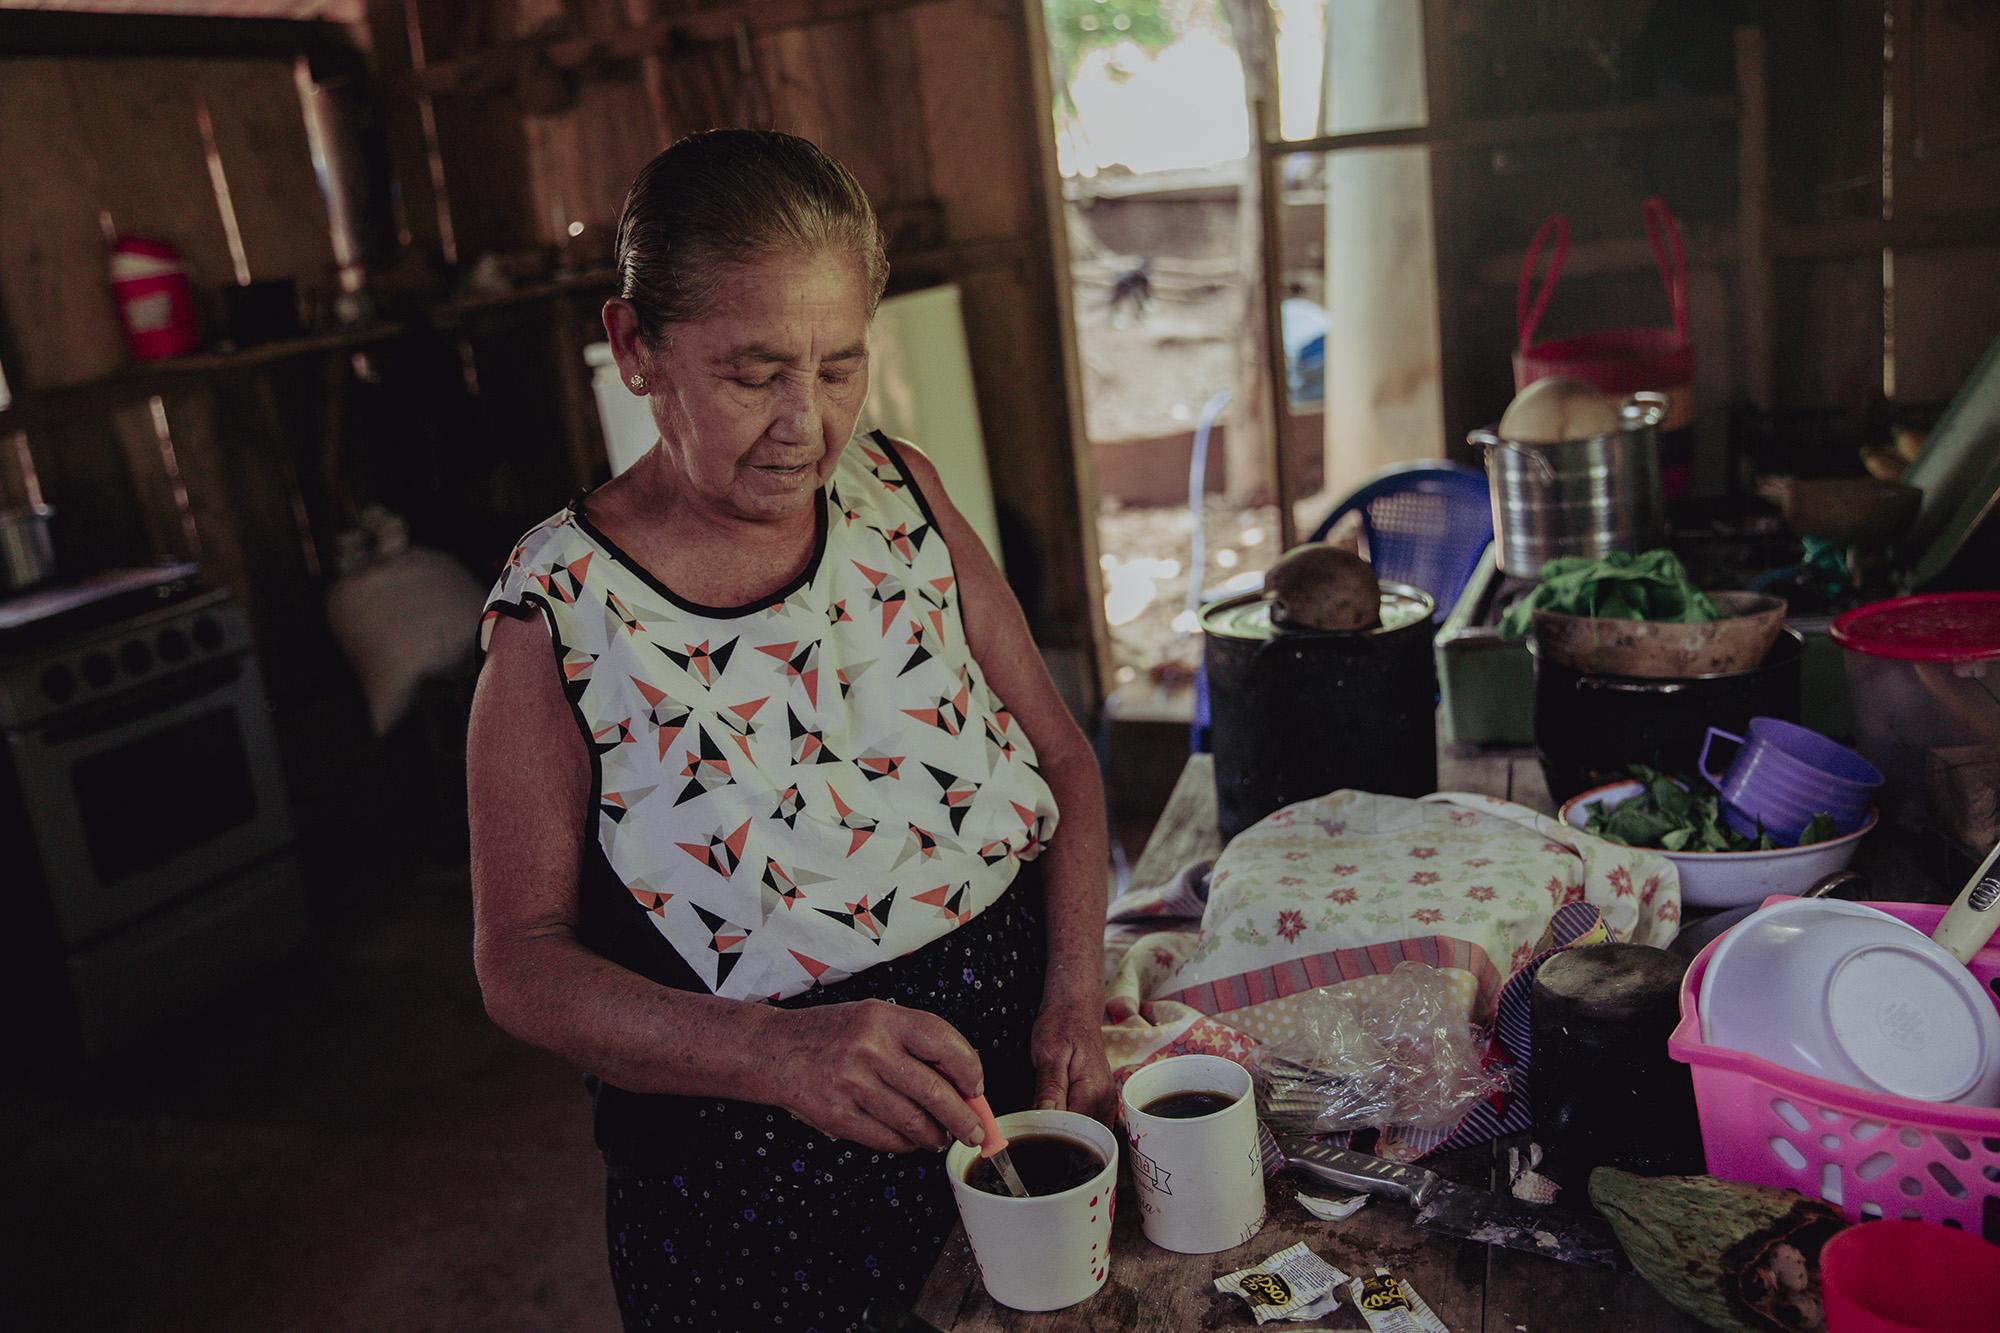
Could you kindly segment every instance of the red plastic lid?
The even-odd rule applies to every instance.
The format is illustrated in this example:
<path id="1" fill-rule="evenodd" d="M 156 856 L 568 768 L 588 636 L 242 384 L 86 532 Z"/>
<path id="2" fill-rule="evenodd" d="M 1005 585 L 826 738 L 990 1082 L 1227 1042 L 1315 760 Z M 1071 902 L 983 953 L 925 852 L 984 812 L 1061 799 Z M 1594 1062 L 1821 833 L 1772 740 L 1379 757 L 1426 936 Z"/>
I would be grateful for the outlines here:
<path id="1" fill-rule="evenodd" d="M 1831 626 L 1831 635 L 1842 647 L 1874 656 L 1910 661 L 1953 662 L 2000 658 L 2000 591 L 1976 591 L 1904 597 L 1859 607 L 1839 617 Z"/>

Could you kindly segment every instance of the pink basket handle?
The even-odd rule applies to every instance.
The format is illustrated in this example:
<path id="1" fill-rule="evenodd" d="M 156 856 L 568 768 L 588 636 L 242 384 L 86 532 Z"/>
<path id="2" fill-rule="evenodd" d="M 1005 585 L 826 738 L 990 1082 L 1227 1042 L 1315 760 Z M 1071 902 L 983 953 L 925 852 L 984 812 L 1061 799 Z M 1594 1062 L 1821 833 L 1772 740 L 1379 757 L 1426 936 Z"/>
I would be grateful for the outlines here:
<path id="1" fill-rule="evenodd" d="M 1677 336 L 1684 344 L 1687 340 L 1687 317 L 1685 284 L 1686 264 L 1681 233 L 1676 220 L 1662 197 L 1652 196 L 1643 203 L 1642 211 L 1647 232 L 1670 306 Z"/>
<path id="2" fill-rule="evenodd" d="M 1532 344 L 1533 334 L 1552 296 L 1567 254 L 1570 232 L 1568 219 L 1560 213 L 1552 213 L 1534 234 L 1525 255 L 1517 287 L 1516 313 L 1518 346 L 1524 350 Z M 1554 248 L 1547 275 L 1530 302 L 1530 290 L 1541 253 L 1553 234 Z"/>

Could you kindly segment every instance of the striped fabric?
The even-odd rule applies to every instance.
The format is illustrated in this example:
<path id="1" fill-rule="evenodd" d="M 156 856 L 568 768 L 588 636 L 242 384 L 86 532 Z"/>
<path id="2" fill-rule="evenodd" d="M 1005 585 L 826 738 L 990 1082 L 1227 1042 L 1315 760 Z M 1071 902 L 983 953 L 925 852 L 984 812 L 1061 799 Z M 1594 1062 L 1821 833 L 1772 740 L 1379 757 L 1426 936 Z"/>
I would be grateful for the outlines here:
<path id="1" fill-rule="evenodd" d="M 1448 936 L 1431 935 L 1307 956 L 1164 994 L 1161 998 L 1177 1001 L 1211 1015 L 1220 1014 L 1364 976 L 1389 974 L 1401 962 L 1415 962 L 1437 967 L 1449 967 L 1473 973 L 1483 994 L 1501 986 L 1499 973 L 1482 948 Z"/>

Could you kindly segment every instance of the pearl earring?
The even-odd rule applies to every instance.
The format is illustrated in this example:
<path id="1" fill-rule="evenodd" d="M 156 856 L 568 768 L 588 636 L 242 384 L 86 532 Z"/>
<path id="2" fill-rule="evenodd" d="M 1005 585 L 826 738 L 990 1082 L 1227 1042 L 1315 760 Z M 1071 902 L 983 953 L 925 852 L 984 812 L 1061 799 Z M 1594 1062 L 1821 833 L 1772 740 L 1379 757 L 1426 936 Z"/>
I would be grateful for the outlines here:
<path id="1" fill-rule="evenodd" d="M 628 377 L 628 384 L 635 393 L 645 393 L 647 389 L 647 380 L 642 374 L 634 373 Z"/>

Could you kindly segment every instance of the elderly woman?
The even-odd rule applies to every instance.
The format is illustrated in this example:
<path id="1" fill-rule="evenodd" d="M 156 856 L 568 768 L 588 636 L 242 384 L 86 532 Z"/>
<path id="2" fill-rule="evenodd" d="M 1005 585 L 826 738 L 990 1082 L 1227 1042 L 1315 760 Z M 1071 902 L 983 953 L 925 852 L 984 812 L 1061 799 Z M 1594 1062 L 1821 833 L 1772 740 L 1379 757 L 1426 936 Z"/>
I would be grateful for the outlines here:
<path id="1" fill-rule="evenodd" d="M 478 976 L 489 1012 L 505 1029 L 590 1071 L 597 1141 L 608 1164 L 607 1226 L 613 1282 L 627 1327 L 851 1328 L 871 1298 L 911 1304 L 955 1216 L 938 1150 L 980 1138 L 966 1099 L 983 1091 L 1000 1111 L 1035 1104 L 1107 1114 L 1111 1087 L 1099 1034 L 1106 841 L 1095 757 L 1058 699 L 1007 584 L 917 448 L 855 428 L 869 385 L 869 324 L 886 279 L 882 241 L 870 204 L 848 171 L 806 141 L 773 132 L 721 131 L 685 138 L 648 164 L 631 187 L 617 237 L 620 293 L 603 316 L 625 385 L 649 404 L 660 439 L 638 463 L 525 534 L 488 602 L 470 744 L 472 865 Z"/>

